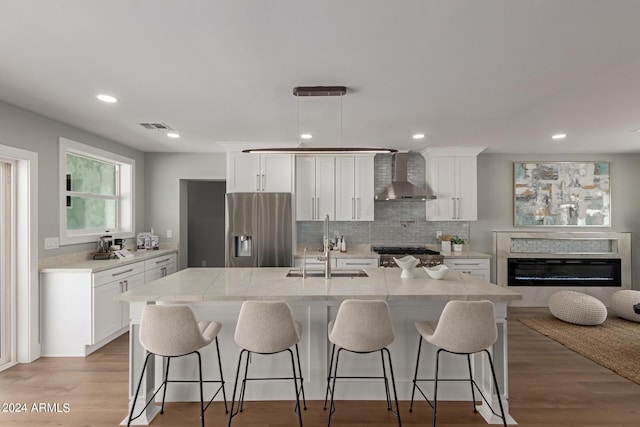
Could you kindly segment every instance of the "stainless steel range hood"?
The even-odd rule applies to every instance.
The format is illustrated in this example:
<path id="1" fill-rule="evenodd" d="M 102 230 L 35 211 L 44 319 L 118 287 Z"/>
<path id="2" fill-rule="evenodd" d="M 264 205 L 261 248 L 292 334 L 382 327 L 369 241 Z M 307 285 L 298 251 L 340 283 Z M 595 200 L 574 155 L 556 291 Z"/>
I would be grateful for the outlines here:
<path id="1" fill-rule="evenodd" d="M 392 181 L 381 193 L 376 196 L 376 200 L 399 200 L 406 201 L 435 199 L 436 196 L 424 189 L 409 182 L 407 173 L 408 153 L 404 152 L 402 153 L 395 153 L 393 156 L 393 177 Z"/>

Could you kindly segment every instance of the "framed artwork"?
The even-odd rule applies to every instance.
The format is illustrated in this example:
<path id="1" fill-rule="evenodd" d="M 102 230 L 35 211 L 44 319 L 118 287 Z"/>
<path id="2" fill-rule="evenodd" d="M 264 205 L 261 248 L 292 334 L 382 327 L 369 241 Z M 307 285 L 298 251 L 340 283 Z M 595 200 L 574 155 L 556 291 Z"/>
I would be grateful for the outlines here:
<path id="1" fill-rule="evenodd" d="M 608 162 L 514 162 L 514 226 L 576 226 L 580 227 L 597 226 L 611 226 L 610 207 L 610 166 Z"/>

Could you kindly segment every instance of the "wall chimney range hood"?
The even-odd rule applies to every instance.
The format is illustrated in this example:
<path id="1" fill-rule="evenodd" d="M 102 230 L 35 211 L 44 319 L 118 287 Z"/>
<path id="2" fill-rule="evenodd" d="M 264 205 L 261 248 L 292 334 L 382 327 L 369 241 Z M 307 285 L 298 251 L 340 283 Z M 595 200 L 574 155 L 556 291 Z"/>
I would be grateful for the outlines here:
<path id="1" fill-rule="evenodd" d="M 409 182 L 407 173 L 408 153 L 402 152 L 393 154 L 393 177 L 392 181 L 381 193 L 376 196 L 376 200 L 389 201 L 393 200 L 408 201 L 436 199 L 436 196 L 424 189 Z"/>

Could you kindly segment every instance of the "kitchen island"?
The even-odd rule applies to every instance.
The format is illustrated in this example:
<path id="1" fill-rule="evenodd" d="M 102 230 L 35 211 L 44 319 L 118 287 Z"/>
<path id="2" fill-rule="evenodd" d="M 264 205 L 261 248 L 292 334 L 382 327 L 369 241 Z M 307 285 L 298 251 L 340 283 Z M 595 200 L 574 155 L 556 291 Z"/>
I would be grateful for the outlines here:
<path id="1" fill-rule="evenodd" d="M 129 392 L 130 402 L 142 367 L 144 352 L 138 341 L 139 318 L 145 304 L 185 303 L 191 305 L 199 319 L 220 321 L 223 325 L 219 338 L 224 373 L 227 386 L 233 382 L 239 349 L 233 339 L 236 322 L 242 300 L 285 300 L 291 305 L 295 320 L 302 322 L 301 357 L 306 397 L 311 400 L 324 400 L 330 348 L 327 338 L 327 322 L 334 319 L 341 301 L 350 298 L 385 300 L 389 303 L 394 324 L 395 341 L 390 345 L 399 399 L 410 399 L 419 336 L 413 325 L 418 320 L 437 320 L 447 300 L 490 300 L 494 303 L 499 337 L 492 349 L 505 410 L 508 415 L 507 329 L 506 316 L 508 302 L 521 299 L 520 294 L 456 271 L 449 271 L 443 280 L 430 279 L 422 269 L 414 269 L 414 279 L 400 279 L 401 270 L 396 268 L 366 268 L 367 277 L 335 278 L 326 281 L 324 277 L 300 278 L 286 277 L 289 268 L 189 268 L 121 294 L 115 298 L 130 303 L 130 367 Z M 383 382 L 376 380 L 341 380 L 336 388 L 336 399 L 386 399 Z M 288 382 L 268 382 L 252 381 L 245 392 L 248 400 L 279 400 L 293 398 Z M 380 375 L 380 357 L 376 353 L 367 356 L 345 357 L 341 362 L 341 372 L 348 372 L 352 375 Z M 258 372 L 269 372 L 269 376 L 288 376 L 290 367 L 285 356 L 264 358 L 255 354 L 250 367 Z M 477 355 L 473 360 L 476 378 L 485 395 L 497 404 L 496 394 L 491 384 L 487 359 Z M 443 400 L 471 400 L 468 382 L 448 382 L 439 387 L 439 398 Z M 442 355 L 443 363 L 442 378 L 465 376 L 466 358 Z M 198 399 L 197 388 L 173 384 L 167 391 L 167 401 L 194 401 Z M 172 361 L 171 377 L 195 379 L 197 365 L 187 358 Z M 214 345 L 202 350 L 205 378 L 218 378 Z M 433 377 L 435 348 L 423 345 L 420 377 Z M 152 374 L 144 383 L 138 403 L 142 407 L 159 381 L 160 370 L 156 369 L 155 379 Z M 149 423 L 159 411 L 158 406 L 150 405 L 138 422 Z M 490 424 L 501 421 L 484 405 L 478 405 L 479 412 Z M 212 393 L 212 389 L 205 389 L 205 393 Z"/>

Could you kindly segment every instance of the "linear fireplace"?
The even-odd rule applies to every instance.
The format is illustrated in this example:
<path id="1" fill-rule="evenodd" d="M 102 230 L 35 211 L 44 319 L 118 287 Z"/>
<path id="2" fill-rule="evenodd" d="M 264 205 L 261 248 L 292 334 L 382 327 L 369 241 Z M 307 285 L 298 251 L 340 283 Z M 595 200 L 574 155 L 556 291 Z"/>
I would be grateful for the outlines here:
<path id="1" fill-rule="evenodd" d="M 545 232 L 497 231 L 494 234 L 495 283 L 501 286 L 512 288 L 523 295 L 523 299 L 511 304 L 531 307 L 548 306 L 548 300 L 551 295 L 559 290 L 573 290 L 586 293 L 596 297 L 608 305 L 611 295 L 619 289 L 631 289 L 631 233 L 623 232 Z"/>
<path id="2" fill-rule="evenodd" d="M 508 286 L 598 286 L 621 287 L 621 259 L 563 258 L 508 258 Z"/>

